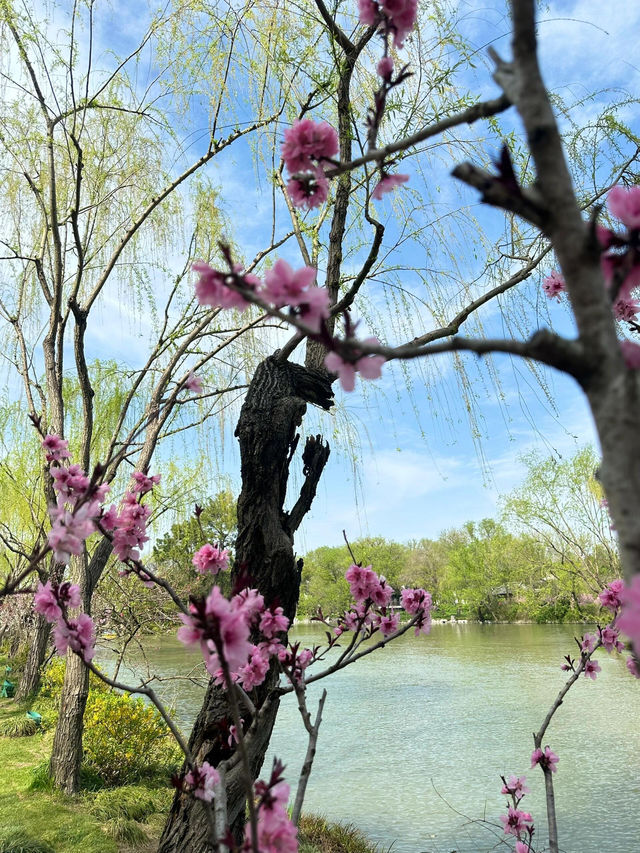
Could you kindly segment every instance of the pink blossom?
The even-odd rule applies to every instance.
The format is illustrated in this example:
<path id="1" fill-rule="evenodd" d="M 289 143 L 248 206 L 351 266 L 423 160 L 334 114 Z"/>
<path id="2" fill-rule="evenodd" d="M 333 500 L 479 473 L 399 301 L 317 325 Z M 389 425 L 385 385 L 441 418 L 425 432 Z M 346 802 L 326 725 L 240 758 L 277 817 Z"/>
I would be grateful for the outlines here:
<path id="1" fill-rule="evenodd" d="M 34 596 L 34 610 L 44 616 L 48 622 L 54 622 L 62 617 L 62 611 L 58 603 L 58 598 L 54 589 L 52 587 L 50 580 L 45 584 L 39 583 L 38 587 Z"/>
<path id="2" fill-rule="evenodd" d="M 314 171 L 317 162 L 335 157 L 339 151 L 337 131 L 326 122 L 316 122 L 310 119 L 295 120 L 292 126 L 285 131 L 282 149 L 282 157 L 290 174 L 307 171 Z"/>
<path id="3" fill-rule="evenodd" d="M 390 603 L 393 592 L 393 588 L 388 583 L 384 577 L 380 576 L 375 583 L 371 585 L 369 596 L 376 607 L 386 608 Z"/>
<path id="4" fill-rule="evenodd" d="M 253 291 L 260 282 L 258 278 L 250 274 L 242 275 L 242 268 L 234 267 L 234 274 L 217 271 L 204 262 L 197 261 L 191 267 L 199 276 L 195 286 L 196 297 L 201 305 L 244 311 L 250 304 L 241 293 L 228 286 L 238 282 L 238 278 L 242 279 L 242 284 Z"/>
<path id="5" fill-rule="evenodd" d="M 525 794 L 530 793 L 530 789 L 526 785 L 526 777 L 522 775 L 522 777 L 511 774 L 506 783 L 502 785 L 501 793 L 515 796 L 517 799 L 521 799 Z"/>
<path id="6" fill-rule="evenodd" d="M 141 548 L 149 538 L 146 534 L 146 523 L 151 513 L 150 507 L 139 502 L 133 491 L 127 491 L 124 496 L 121 509 L 116 519 L 113 537 L 113 550 L 121 561 L 128 559 L 138 560 L 140 555 L 137 549 Z M 143 487 L 147 485 L 143 479 L 139 485 Z M 152 481 L 156 478 L 145 478 L 145 474 L 141 477 Z"/>
<path id="7" fill-rule="evenodd" d="M 640 305 L 636 302 L 627 298 L 619 297 L 613 305 L 613 311 L 616 319 L 626 321 L 628 322 L 636 319 L 638 311 L 640 311 Z"/>
<path id="8" fill-rule="evenodd" d="M 259 625 L 259 629 L 265 638 L 272 639 L 276 634 L 287 630 L 289 623 L 289 619 L 284 615 L 282 607 L 277 607 L 274 609 L 265 610 L 261 617 Z"/>
<path id="9" fill-rule="evenodd" d="M 530 847 L 528 843 L 523 841 L 516 841 L 514 853 L 530 853 Z"/>
<path id="10" fill-rule="evenodd" d="M 552 270 L 551 274 L 543 280 L 543 289 L 548 299 L 555 298 L 559 301 L 561 293 L 563 293 L 566 289 L 565 281 L 562 275 L 555 270 Z"/>
<path id="11" fill-rule="evenodd" d="M 371 198 L 377 200 L 381 200 L 384 194 L 391 192 L 396 188 L 409 180 L 409 175 L 405 174 L 395 174 L 391 175 L 384 175 L 371 193 Z"/>
<path id="12" fill-rule="evenodd" d="M 194 393 L 199 394 L 202 392 L 203 388 L 202 382 L 198 376 L 192 371 L 190 371 L 184 383 L 183 387 L 188 390 Z"/>
<path id="13" fill-rule="evenodd" d="M 138 494 L 141 496 L 152 490 L 154 486 L 160 483 L 161 475 L 157 475 L 149 476 L 145 473 L 136 471 L 131 475 L 134 482 L 131 488 L 131 492 L 134 494 Z"/>
<path id="14" fill-rule="evenodd" d="M 413 589 L 403 588 L 401 591 L 401 601 L 403 609 L 409 614 L 414 614 L 421 610 L 430 610 L 432 605 L 432 597 L 426 590 L 419 588 Z"/>
<path id="15" fill-rule="evenodd" d="M 405 39 L 408 34 L 414 27 L 417 15 L 417 0 L 381 0 L 380 4 L 382 9 L 389 19 L 394 35 L 394 43 L 396 48 L 402 48 Z"/>
<path id="16" fill-rule="evenodd" d="M 321 331 L 323 321 L 329 318 L 329 296 L 328 292 L 325 288 L 317 287 L 310 287 L 305 293 L 299 302 L 300 318 L 312 332 L 317 333 Z"/>
<path id="17" fill-rule="evenodd" d="M 378 63 L 376 69 L 378 75 L 386 81 L 390 80 L 394 66 L 393 58 L 387 55 L 383 57 Z"/>
<path id="18" fill-rule="evenodd" d="M 370 598 L 372 589 L 379 584 L 378 578 L 371 566 L 363 567 L 352 564 L 345 574 L 345 577 L 350 587 L 351 594 L 356 602 L 362 602 Z"/>
<path id="19" fill-rule="evenodd" d="M 258 842 L 260 853 L 298 853 L 297 829 L 289 818 L 286 808 L 289 796 L 289 786 L 283 781 L 269 790 L 259 804 L 258 817 Z M 250 831 L 248 823 L 245 832 L 245 850 L 251 850 Z M 261 783 L 256 783 L 257 791 Z"/>
<path id="20" fill-rule="evenodd" d="M 557 771 L 556 763 L 557 765 L 559 758 L 548 746 L 543 750 L 537 747 L 533 752 L 531 758 L 531 768 L 534 768 L 538 763 L 543 769 L 548 768 L 552 773 Z"/>
<path id="21" fill-rule="evenodd" d="M 57 562 L 67 564 L 71 555 L 79 555 L 83 552 L 84 542 L 95 530 L 95 526 L 89 514 L 92 507 L 85 504 L 73 512 L 56 507 L 50 507 L 50 513 L 52 520 L 52 527 L 48 534 L 48 541 Z"/>
<path id="22" fill-rule="evenodd" d="M 43 440 L 41 445 L 45 452 L 46 456 L 46 461 L 50 462 L 55 461 L 61 461 L 62 459 L 69 458 L 70 454 L 68 450 L 68 441 L 61 438 L 54 434 L 47 434 Z"/>
<path id="23" fill-rule="evenodd" d="M 388 614 L 380 618 L 379 628 L 383 636 L 387 637 L 396 632 L 398 628 L 400 617 L 398 613 Z"/>
<path id="24" fill-rule="evenodd" d="M 528 829 L 528 825 L 533 824 L 533 819 L 531 814 L 522 811 L 512 805 L 509 805 L 507 815 L 501 815 L 499 819 L 503 822 L 504 828 L 504 834 L 518 836 Z"/>
<path id="25" fill-rule="evenodd" d="M 640 650 L 640 574 L 634 576 L 629 587 L 624 587 L 620 595 L 621 605 L 621 611 L 617 621 L 617 627 L 630 638 L 636 650 Z"/>
<path id="26" fill-rule="evenodd" d="M 380 377 L 385 358 L 378 355 L 364 355 L 358 358 L 353 362 L 345 361 L 337 352 L 330 352 L 325 358 L 325 366 L 330 371 L 338 374 L 342 388 L 348 392 L 353 391 L 355 386 L 355 375 L 358 371 L 364 379 L 375 379 Z M 364 339 L 363 343 L 376 346 L 381 342 L 375 337 Z"/>
<path id="27" fill-rule="evenodd" d="M 243 612 L 248 623 L 261 615 L 265 607 L 263 596 L 255 589 L 245 588 L 231 598 L 231 605 L 234 610 Z"/>
<path id="28" fill-rule="evenodd" d="M 255 687 L 263 683 L 266 676 L 269 670 L 269 658 L 262 647 L 253 645 L 251 653 L 248 662 L 241 666 L 238 672 L 239 680 L 245 690 L 249 691 Z"/>
<path id="29" fill-rule="evenodd" d="M 193 564 L 199 573 L 203 574 L 208 572 L 214 575 L 227 569 L 229 564 L 229 553 L 227 549 L 222 550 L 218 546 L 207 543 L 198 550 L 194 555 L 192 559 Z"/>
<path id="30" fill-rule="evenodd" d="M 626 666 L 629 671 L 635 678 L 640 679 L 640 670 L 636 661 L 633 656 L 629 656 L 626 661 Z"/>
<path id="31" fill-rule="evenodd" d="M 607 204 L 610 211 L 614 216 L 621 220 L 628 229 L 635 230 L 640 228 L 640 187 L 630 187 L 616 186 L 611 189 L 607 197 Z"/>
<path id="32" fill-rule="evenodd" d="M 624 583 L 621 579 L 617 579 L 608 584 L 605 588 L 599 595 L 598 597 L 602 605 L 614 612 L 620 607 L 621 603 L 620 596 L 624 588 Z"/>
<path id="33" fill-rule="evenodd" d="M 601 668 L 597 661 L 589 659 L 585 663 L 583 672 L 586 678 L 589 678 L 595 681 L 597 676 L 597 673 L 601 671 Z"/>
<path id="34" fill-rule="evenodd" d="M 54 489 L 58 496 L 58 504 L 66 503 L 75 504 L 79 498 L 85 496 L 91 482 L 79 465 L 75 464 L 68 467 L 58 466 L 51 469 Z"/>
<path id="35" fill-rule="evenodd" d="M 328 199 L 329 185 L 328 179 L 321 173 L 315 171 L 313 172 L 303 173 L 289 179 L 287 183 L 287 192 L 292 203 L 296 207 L 301 207 L 310 210 L 323 204 Z"/>
<path id="36" fill-rule="evenodd" d="M 211 802 L 214 797 L 214 788 L 220 781 L 220 777 L 218 771 L 205 760 L 201 765 L 196 767 L 185 775 L 185 783 L 193 789 L 192 792 L 195 797 L 206 802 Z"/>
<path id="37" fill-rule="evenodd" d="M 377 4 L 371 0 L 358 0 L 359 18 L 360 22 L 365 26 L 374 26 L 378 20 L 379 10 Z"/>
<path id="38" fill-rule="evenodd" d="M 85 662 L 90 662 L 95 654 L 95 631 L 91 617 L 84 613 L 80 613 L 76 619 L 65 621 L 58 621 L 53 630 L 54 643 L 57 653 L 62 656 L 70 648 L 81 655 Z"/>
<path id="39" fill-rule="evenodd" d="M 265 284 L 262 294 L 267 300 L 273 302 L 276 307 L 282 307 L 286 305 L 294 306 L 299 305 L 306 295 L 305 291 L 312 285 L 316 277 L 316 268 L 305 266 L 295 271 L 284 259 L 278 259 L 272 269 L 265 273 Z"/>
<path id="40" fill-rule="evenodd" d="M 585 633 L 582 639 L 581 646 L 581 651 L 588 654 L 593 651 L 596 645 L 597 641 L 597 637 L 593 634 Z"/>
<path id="41" fill-rule="evenodd" d="M 617 637 L 619 633 L 617 628 L 611 626 L 607 626 L 600 631 L 600 637 L 602 644 L 607 651 L 607 652 L 611 652 L 615 649 L 620 652 L 624 647 Z"/>
<path id="42" fill-rule="evenodd" d="M 222 647 L 222 652 L 230 670 L 235 671 L 246 662 L 252 648 L 249 638 L 249 629 L 246 611 L 233 608 L 231 603 L 223 595 L 218 587 L 214 586 L 206 600 L 206 615 L 209 622 L 216 625 Z"/>

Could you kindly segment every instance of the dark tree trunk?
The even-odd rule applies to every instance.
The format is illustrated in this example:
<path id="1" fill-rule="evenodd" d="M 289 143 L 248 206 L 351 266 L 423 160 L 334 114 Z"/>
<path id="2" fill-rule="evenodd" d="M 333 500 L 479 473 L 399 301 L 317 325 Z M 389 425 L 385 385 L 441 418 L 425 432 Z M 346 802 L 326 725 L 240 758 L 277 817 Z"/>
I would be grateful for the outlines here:
<path id="1" fill-rule="evenodd" d="M 55 731 L 49 768 L 50 774 L 57 788 L 69 794 L 78 791 L 83 753 L 82 744 L 83 722 L 89 687 L 89 671 L 79 656 L 68 651 L 58 719 Z M 90 613 L 91 602 L 95 588 L 108 560 L 112 550 L 111 542 L 105 538 L 100 541 L 87 565 L 81 569 L 83 608 L 86 613 Z"/>
<path id="2" fill-rule="evenodd" d="M 248 572 L 251 585 L 258 588 L 267 603 L 282 606 L 286 615 L 293 620 L 298 600 L 302 562 L 294 557 L 293 536 L 315 497 L 316 487 L 330 451 L 320 436 L 308 438 L 303 454 L 304 481 L 297 501 L 288 513 L 284 509 L 289 468 L 299 437 L 296 431 L 310 402 L 327 409 L 332 405 L 331 383 L 326 371 L 308 369 L 273 356 L 261 363 L 253 377 L 235 432 L 240 444 L 242 488 L 238 503 L 238 533 L 236 547 L 235 572 Z M 207 853 L 211 848 L 207 838 L 208 827 L 199 801 L 177 791 L 159 846 L 159 853 Z M 220 734 L 229 713 L 224 691 L 210 683 L 188 743 L 196 761 L 217 764 L 229 755 Z M 256 703 L 264 715 L 256 733 L 247 744 L 254 778 L 258 775 L 267 750 L 279 702 L 270 694 L 277 683 L 277 673 L 273 670 L 259 692 Z M 227 781 L 228 818 L 232 826 L 243 822 L 245 801 L 243 785 L 238 773 L 231 773 Z"/>
<path id="3" fill-rule="evenodd" d="M 31 627 L 27 628 L 29 639 L 28 652 L 24 670 L 15 695 L 16 700 L 21 701 L 26 699 L 37 691 L 40 681 L 41 669 L 46 656 L 51 627 L 44 617 L 35 613 Z"/>

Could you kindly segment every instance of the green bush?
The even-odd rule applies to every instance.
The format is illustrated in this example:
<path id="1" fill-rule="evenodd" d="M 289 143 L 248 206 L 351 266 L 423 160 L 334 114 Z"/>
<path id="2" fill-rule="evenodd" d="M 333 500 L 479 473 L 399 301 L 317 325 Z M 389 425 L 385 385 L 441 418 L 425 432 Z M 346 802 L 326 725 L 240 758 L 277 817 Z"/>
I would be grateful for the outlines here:
<path id="1" fill-rule="evenodd" d="M 134 820 L 122 817 L 118 817 L 105 822 L 104 827 L 106 833 L 116 840 L 127 844 L 137 846 L 147 841 L 147 835 L 139 824 Z"/>
<path id="2" fill-rule="evenodd" d="M 39 695 L 41 697 L 50 699 L 57 704 L 61 695 L 65 672 L 66 662 L 63 658 L 55 657 L 46 668 L 42 676 L 41 681 Z M 109 688 L 105 683 L 92 673 L 90 673 L 89 680 L 89 686 L 91 692 L 103 693 L 108 692 Z"/>
<path id="3" fill-rule="evenodd" d="M 36 734 L 39 728 L 35 721 L 21 714 L 22 715 L 14 715 L 5 720 L 0 721 L 0 736 L 9 737 L 27 737 Z"/>
<path id="4" fill-rule="evenodd" d="M 4 830 L 0 830 L 0 853 L 55 853 L 54 849 L 48 844 L 28 837 L 22 829 L 18 828 L 9 828 Z"/>
<path id="5" fill-rule="evenodd" d="M 141 700 L 112 693 L 91 693 L 87 705 L 83 743 L 87 765 L 94 770 L 110 785 L 121 785 L 164 773 L 174 772 L 180 764 L 181 754 L 160 714 Z"/>

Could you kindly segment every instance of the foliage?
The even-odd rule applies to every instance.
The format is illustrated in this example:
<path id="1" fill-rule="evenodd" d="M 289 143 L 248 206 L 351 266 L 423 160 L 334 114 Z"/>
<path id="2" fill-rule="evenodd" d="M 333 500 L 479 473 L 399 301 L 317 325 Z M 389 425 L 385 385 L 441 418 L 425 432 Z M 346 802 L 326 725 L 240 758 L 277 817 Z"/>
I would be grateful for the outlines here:
<path id="1" fill-rule="evenodd" d="M 57 704 L 60 698 L 66 669 L 66 659 L 56 656 L 49 663 L 42 674 L 39 695 L 40 697 L 51 700 Z M 97 693 L 109 691 L 108 686 L 98 677 L 91 673 L 89 679 L 90 690 Z"/>
<path id="2" fill-rule="evenodd" d="M 192 558 L 195 552 L 206 543 L 217 544 L 222 548 L 234 549 L 237 525 L 236 510 L 236 499 L 231 489 L 224 489 L 206 501 L 202 506 L 199 518 L 193 513 L 185 520 L 173 524 L 169 532 L 162 537 L 154 547 L 152 560 L 169 580 L 178 592 L 185 597 L 190 594 L 198 595 L 209 591 L 211 584 L 211 578 L 197 576 L 193 569 Z M 224 575 L 217 581 L 223 581 Z"/>
<path id="3" fill-rule="evenodd" d="M 35 721 L 27 717 L 25 713 L 20 714 L 8 718 L 8 719 L 0 721 L 0 736 L 15 738 L 32 736 L 38 732 L 39 728 Z"/>
<path id="4" fill-rule="evenodd" d="M 114 789 L 106 789 L 95 794 L 87 803 L 88 810 L 98 818 L 104 821 L 122 818 L 134 821 L 144 821 L 153 814 L 167 809 L 170 804 L 172 793 L 169 788 L 142 788 L 141 786 L 125 785 Z"/>
<path id="5" fill-rule="evenodd" d="M 299 826 L 300 853 L 376 853 L 377 848 L 368 841 L 363 833 L 352 825 L 348 824 L 330 822 L 321 816 L 304 814 L 300 817 Z"/>
<path id="6" fill-rule="evenodd" d="M 435 618 L 455 617 L 494 621 L 532 620 L 538 622 L 595 621 L 600 611 L 596 593 L 619 574 L 619 558 L 606 514 L 601 506 L 598 485 L 593 478 L 596 463 L 594 451 L 586 447 L 564 463 L 531 455 L 526 458 L 528 469 L 524 483 L 503 499 L 502 520 L 486 519 L 443 532 L 437 540 L 424 539 L 404 545 L 378 537 L 358 540 L 351 547 L 357 559 L 385 575 L 396 591 L 403 585 L 424 587 L 433 593 Z M 343 574 L 352 560 L 346 546 L 318 548 L 306 555 L 303 570 L 299 614 L 308 618 L 320 607 L 325 615 L 336 617 L 344 611 L 349 601 L 349 589 Z"/>
<path id="7" fill-rule="evenodd" d="M 86 764 L 93 769 L 110 785 L 122 784 L 164 773 L 168 775 L 180 764 L 180 753 L 159 713 L 140 699 L 113 693 L 91 693 L 87 706 L 85 717 L 84 747 Z"/>
<path id="8" fill-rule="evenodd" d="M 27 836 L 23 830 L 18 828 L 11 828 L 0 836 L 0 853 L 55 853 L 54 848 L 45 842 L 35 840 Z"/>

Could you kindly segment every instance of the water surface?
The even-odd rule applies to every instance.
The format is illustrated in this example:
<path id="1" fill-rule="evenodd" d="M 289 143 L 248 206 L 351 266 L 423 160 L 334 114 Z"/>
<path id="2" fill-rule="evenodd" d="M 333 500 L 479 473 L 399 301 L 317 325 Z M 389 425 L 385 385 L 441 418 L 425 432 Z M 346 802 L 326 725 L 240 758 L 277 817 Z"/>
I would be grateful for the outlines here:
<path id="1" fill-rule="evenodd" d="M 309 689 L 309 706 L 315 708 L 323 685 L 328 691 L 316 760 L 307 793 L 306 809 L 358 825 L 385 850 L 392 848 L 395 853 L 481 853 L 497 848 L 506 851 L 498 817 L 506 799 L 500 795 L 500 774 L 525 773 L 532 791 L 524 801 L 537 823 L 537 849 L 544 849 L 546 841 L 542 772 L 529 770 L 532 737 L 565 680 L 560 668 L 564 654 L 577 649 L 572 636 L 583 628 L 561 625 L 446 625 L 435 625 L 429 637 L 408 635 Z M 572 688 L 553 720 L 545 741 L 560 757 L 555 783 L 561 849 L 569 853 L 640 853 L 636 816 L 640 802 L 640 683 L 628 675 L 622 657 L 598 653 L 602 670 L 596 682 L 583 678 Z M 185 728 L 192 724 L 204 691 L 183 677 L 198 664 L 198 655 L 168 636 L 145 641 L 145 654 L 151 671 L 182 678 L 161 686 Z M 267 761 L 276 755 L 283 760 L 293 788 L 306 750 L 306 736 L 295 703 L 290 696 L 283 700 Z M 314 626 L 298 626 L 291 636 L 307 645 L 322 642 L 323 632 Z M 139 651 L 130 662 L 137 673 L 144 669 Z M 99 659 L 106 663 L 113 655 L 103 648 Z"/>

